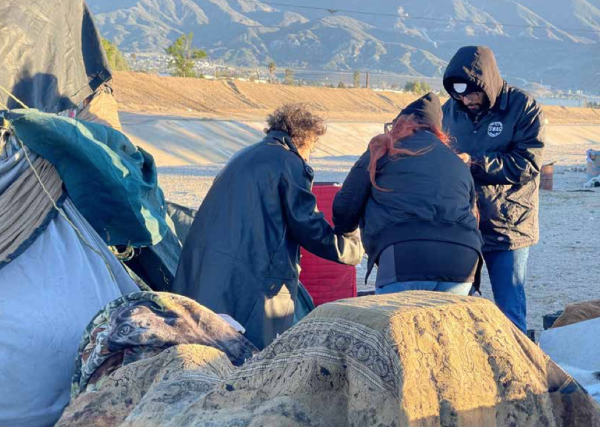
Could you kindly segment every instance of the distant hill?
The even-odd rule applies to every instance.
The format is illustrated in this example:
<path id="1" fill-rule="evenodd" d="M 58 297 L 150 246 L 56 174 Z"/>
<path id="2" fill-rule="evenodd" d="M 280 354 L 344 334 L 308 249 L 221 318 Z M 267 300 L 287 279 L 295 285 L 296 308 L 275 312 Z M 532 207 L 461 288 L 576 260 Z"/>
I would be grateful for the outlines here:
<path id="1" fill-rule="evenodd" d="M 161 52 L 181 34 L 194 31 L 196 45 L 206 50 L 210 57 L 241 66 L 266 66 L 272 59 L 279 66 L 344 71 L 362 70 L 381 71 L 418 76 L 440 77 L 448 60 L 460 46 L 468 44 L 487 44 L 495 51 L 502 71 L 508 80 L 516 84 L 531 82 L 563 89 L 600 91 L 600 0 L 434 0 L 402 2 L 387 0 L 286 0 L 279 3 L 330 8 L 333 13 L 321 10 L 270 5 L 266 2 L 250 0 L 87 0 L 103 35 L 127 52 Z M 404 14 L 415 19 L 347 13 L 336 9 L 363 11 L 376 14 Z M 548 27 L 543 29 L 527 28 L 531 25 Z"/>

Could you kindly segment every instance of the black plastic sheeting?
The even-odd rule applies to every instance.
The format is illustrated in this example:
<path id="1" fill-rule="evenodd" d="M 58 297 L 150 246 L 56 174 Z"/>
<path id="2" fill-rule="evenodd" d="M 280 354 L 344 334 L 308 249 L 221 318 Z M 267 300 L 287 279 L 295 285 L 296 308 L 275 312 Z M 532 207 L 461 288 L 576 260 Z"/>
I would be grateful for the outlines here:
<path id="1" fill-rule="evenodd" d="M 104 52 L 101 45 L 101 40 L 90 11 L 83 0 L 0 0 L 0 85 L 10 91 L 29 107 L 54 113 L 74 107 L 90 95 L 105 82 L 111 79 L 111 72 Z M 12 109 L 21 107 L 0 89 L 0 102 Z"/>

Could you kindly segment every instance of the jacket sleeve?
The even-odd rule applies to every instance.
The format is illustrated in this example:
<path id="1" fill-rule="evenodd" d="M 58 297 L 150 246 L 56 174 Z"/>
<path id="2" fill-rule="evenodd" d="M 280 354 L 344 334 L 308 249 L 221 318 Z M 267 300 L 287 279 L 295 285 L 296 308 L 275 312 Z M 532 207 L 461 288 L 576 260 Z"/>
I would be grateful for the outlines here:
<path id="1" fill-rule="evenodd" d="M 310 252 L 322 258 L 342 264 L 356 265 L 361 262 L 364 252 L 358 235 L 346 236 L 339 236 L 334 233 L 332 228 L 325 219 L 323 214 L 316 209 L 316 198 L 312 192 L 295 179 L 294 175 L 283 174 L 280 180 L 280 191 L 287 228 L 288 236 Z"/>
<path id="2" fill-rule="evenodd" d="M 517 128 L 508 152 L 493 152 L 473 156 L 471 170 L 474 177 L 479 183 L 486 185 L 522 185 L 534 179 L 540 172 L 542 165 L 542 157 L 544 146 L 544 117 L 541 109 L 533 99 L 528 99 L 524 112 L 517 124 Z"/>
<path id="3" fill-rule="evenodd" d="M 358 228 L 360 219 L 363 217 L 366 204 L 371 192 L 371 184 L 368 169 L 368 155 L 366 152 L 353 166 L 344 182 L 341 190 L 336 194 L 333 205 L 333 219 L 336 234 L 344 234 L 353 232 Z"/>

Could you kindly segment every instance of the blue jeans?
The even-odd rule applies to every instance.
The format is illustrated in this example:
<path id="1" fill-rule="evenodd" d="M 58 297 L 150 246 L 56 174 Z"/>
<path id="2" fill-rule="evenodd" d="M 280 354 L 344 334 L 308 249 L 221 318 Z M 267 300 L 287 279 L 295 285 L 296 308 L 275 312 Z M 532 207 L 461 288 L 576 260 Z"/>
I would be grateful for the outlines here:
<path id="1" fill-rule="evenodd" d="M 526 333 L 527 328 L 526 323 L 526 305 L 525 286 L 527 270 L 527 263 L 529 252 L 529 247 L 510 251 L 501 251 L 483 252 L 484 259 L 489 275 L 495 302 L 500 309 L 522 332 Z"/>
<path id="2" fill-rule="evenodd" d="M 394 282 L 375 289 L 375 294 L 387 294 L 405 291 L 416 291 L 416 290 L 445 292 L 467 296 L 472 286 L 472 283 L 437 282 L 435 281 L 411 281 L 407 282 Z"/>

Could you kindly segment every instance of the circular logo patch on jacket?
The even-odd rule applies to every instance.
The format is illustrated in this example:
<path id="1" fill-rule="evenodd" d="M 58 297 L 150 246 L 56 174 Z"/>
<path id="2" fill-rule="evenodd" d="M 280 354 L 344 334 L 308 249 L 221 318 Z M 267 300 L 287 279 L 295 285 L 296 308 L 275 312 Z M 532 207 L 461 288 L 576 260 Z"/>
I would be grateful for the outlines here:
<path id="1" fill-rule="evenodd" d="M 500 135 L 502 133 L 503 129 L 503 123 L 501 122 L 494 122 L 489 125 L 488 130 L 488 135 L 491 137 L 496 137 Z"/>

